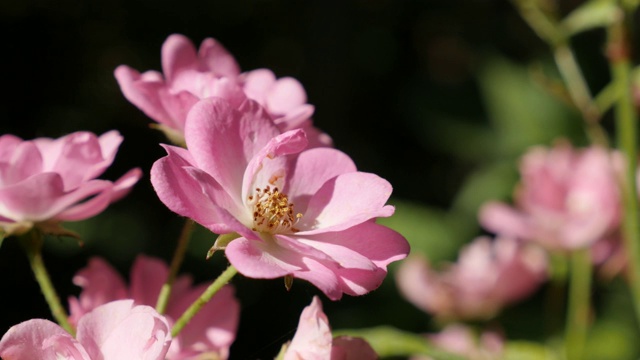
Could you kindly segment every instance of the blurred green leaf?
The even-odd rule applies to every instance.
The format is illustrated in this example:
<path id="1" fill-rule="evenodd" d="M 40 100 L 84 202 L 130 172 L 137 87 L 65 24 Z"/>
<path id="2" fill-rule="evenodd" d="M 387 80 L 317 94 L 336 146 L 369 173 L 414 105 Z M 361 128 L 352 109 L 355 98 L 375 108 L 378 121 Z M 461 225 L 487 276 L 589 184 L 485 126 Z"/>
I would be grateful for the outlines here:
<path id="1" fill-rule="evenodd" d="M 513 63 L 502 57 L 491 57 L 479 71 L 480 84 L 490 119 L 498 135 L 498 153 L 509 158 L 517 158 L 529 147 L 536 144 L 545 144 L 558 137 L 567 137 L 582 132 L 582 122 L 575 113 L 557 99 L 545 92 L 533 82 L 526 67 Z"/>
<path id="2" fill-rule="evenodd" d="M 586 345 L 585 355 L 588 360 L 612 360 L 637 359 L 636 352 L 636 347 L 637 340 L 633 335 L 633 331 L 623 324 L 616 322 L 605 320 L 597 323 L 590 329 L 589 340 Z"/>
<path id="3" fill-rule="evenodd" d="M 565 35 L 569 36 L 596 28 L 608 26 L 620 18 L 621 13 L 617 6 L 615 1 L 609 0 L 592 0 L 584 3 L 573 11 L 563 20 L 561 24 L 565 32 Z"/>
<path id="4" fill-rule="evenodd" d="M 503 359 L 506 360 L 559 360 L 560 358 L 550 349 L 540 344 L 523 341 L 514 341 L 506 343 Z"/>
<path id="5" fill-rule="evenodd" d="M 345 329 L 334 331 L 334 336 L 345 335 L 364 338 L 373 348 L 380 357 L 421 355 L 426 355 L 431 357 L 436 360 L 463 360 L 465 358 L 436 349 L 427 342 L 426 338 L 418 334 L 407 332 L 392 327 L 384 326 L 379 327 L 364 329 Z"/>

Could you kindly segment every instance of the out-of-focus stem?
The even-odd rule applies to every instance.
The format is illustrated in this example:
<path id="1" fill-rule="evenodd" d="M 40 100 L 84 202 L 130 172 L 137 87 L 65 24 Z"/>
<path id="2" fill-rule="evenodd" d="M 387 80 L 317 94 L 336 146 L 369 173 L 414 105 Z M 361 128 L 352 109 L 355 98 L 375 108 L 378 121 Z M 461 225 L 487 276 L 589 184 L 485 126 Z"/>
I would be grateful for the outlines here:
<path id="1" fill-rule="evenodd" d="M 161 315 L 165 312 L 172 289 L 172 286 L 177 276 L 177 274 L 181 265 L 188 247 L 189 241 L 194 225 L 193 220 L 187 218 L 180 235 L 175 253 L 174 253 L 166 283 L 162 287 L 156 305 L 156 309 Z"/>
<path id="2" fill-rule="evenodd" d="M 75 330 L 68 320 L 68 316 L 51 281 L 43 261 L 41 249 L 43 244 L 43 234 L 35 229 L 21 236 L 20 241 L 26 252 L 30 266 L 37 282 L 54 318 L 60 326 L 73 336 L 75 336 Z"/>
<path id="3" fill-rule="evenodd" d="M 637 321 L 640 326 L 640 230 L 638 220 L 639 212 L 636 185 L 637 141 L 637 115 L 634 107 L 631 89 L 631 66 L 629 56 L 630 51 L 626 35 L 625 24 L 621 19 L 608 28 L 608 43 L 607 51 L 614 83 L 617 88 L 619 96 L 614 108 L 616 125 L 616 135 L 619 148 L 624 152 L 626 161 L 625 174 L 622 180 L 622 194 L 624 209 L 624 215 L 622 228 L 624 243 L 628 257 L 628 271 L 629 284 L 633 298 L 634 309 Z"/>
<path id="4" fill-rule="evenodd" d="M 590 249 L 586 248 L 577 250 L 570 255 L 570 271 L 569 294 L 565 340 L 565 347 L 567 360 L 577 360 L 582 359 L 588 331 L 591 281 L 592 269 L 592 265 L 590 259 Z"/>
<path id="5" fill-rule="evenodd" d="M 179 318 L 174 325 L 172 329 L 172 336 L 175 338 L 186 325 L 211 298 L 226 284 L 230 281 L 237 272 L 237 269 L 231 264 L 203 293 Z"/>

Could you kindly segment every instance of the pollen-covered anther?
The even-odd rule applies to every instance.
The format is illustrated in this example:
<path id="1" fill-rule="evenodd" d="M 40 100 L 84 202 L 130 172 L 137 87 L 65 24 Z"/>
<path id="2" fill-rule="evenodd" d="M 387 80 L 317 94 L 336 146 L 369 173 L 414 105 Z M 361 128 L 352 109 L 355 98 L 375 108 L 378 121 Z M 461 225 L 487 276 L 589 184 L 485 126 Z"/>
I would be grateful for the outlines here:
<path id="1" fill-rule="evenodd" d="M 253 195 L 247 197 L 249 204 L 253 206 L 253 225 L 252 229 L 256 231 L 272 233 L 294 233 L 300 231 L 295 226 L 303 215 L 300 213 L 294 213 L 294 204 L 290 203 L 287 195 L 280 192 L 277 187 L 271 188 L 268 184 L 264 189 L 256 188 Z"/>

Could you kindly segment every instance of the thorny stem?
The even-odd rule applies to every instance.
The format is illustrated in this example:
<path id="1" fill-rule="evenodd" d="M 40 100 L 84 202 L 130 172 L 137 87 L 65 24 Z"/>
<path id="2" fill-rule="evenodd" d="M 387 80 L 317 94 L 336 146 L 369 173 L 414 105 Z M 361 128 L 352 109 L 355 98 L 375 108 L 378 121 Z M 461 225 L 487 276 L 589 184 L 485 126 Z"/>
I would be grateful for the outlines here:
<path id="1" fill-rule="evenodd" d="M 179 318 L 173 326 L 171 334 L 175 338 L 186 325 L 211 298 L 226 284 L 230 281 L 237 272 L 237 269 L 231 264 L 203 293 Z"/>
<path id="2" fill-rule="evenodd" d="M 588 331 L 590 298 L 592 267 L 589 248 L 579 249 L 570 254 L 570 269 L 569 298 L 565 339 L 566 356 L 568 360 L 577 360 L 582 359 Z"/>
<path id="3" fill-rule="evenodd" d="M 618 146 L 624 153 L 626 162 L 625 167 L 624 179 L 622 179 L 622 196 L 624 208 L 624 215 L 622 229 L 624 244 L 628 258 L 628 265 L 629 269 L 628 276 L 637 321 L 640 326 L 640 230 L 638 222 L 639 211 L 636 184 L 637 140 L 637 117 L 633 103 L 630 74 L 631 70 L 629 55 L 630 51 L 624 23 L 621 19 L 610 26 L 608 30 L 608 43 L 607 51 L 614 83 L 617 88 L 619 96 L 614 108 L 616 124 L 616 131 Z"/>
<path id="4" fill-rule="evenodd" d="M 172 259 L 168 276 L 166 282 L 162 287 L 156 305 L 156 309 L 161 315 L 165 312 L 172 289 L 172 287 L 187 250 L 190 237 L 194 227 L 194 223 L 193 220 L 186 218 L 185 222 L 178 241 L 177 247 Z"/>
<path id="5" fill-rule="evenodd" d="M 33 229 L 20 237 L 20 242 L 25 250 L 31 268 L 37 282 L 54 318 L 60 326 L 73 336 L 75 336 L 75 330 L 68 321 L 68 316 L 64 308 L 61 303 L 47 271 L 42 257 L 43 235 L 38 229 Z"/>

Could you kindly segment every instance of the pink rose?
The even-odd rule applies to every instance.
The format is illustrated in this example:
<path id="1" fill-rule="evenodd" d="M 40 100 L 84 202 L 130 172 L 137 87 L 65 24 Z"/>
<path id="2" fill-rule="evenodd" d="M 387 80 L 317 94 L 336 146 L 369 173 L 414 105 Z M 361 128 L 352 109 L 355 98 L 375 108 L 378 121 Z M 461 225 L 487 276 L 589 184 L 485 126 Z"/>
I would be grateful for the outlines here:
<path id="1" fill-rule="evenodd" d="M 403 295 L 412 303 L 419 308 L 438 317 L 446 319 L 480 319 L 493 317 L 503 306 L 519 300 L 531 294 L 546 278 L 547 261 L 543 252 L 539 249 L 518 244 L 515 240 L 507 238 L 498 238 L 493 241 L 488 238 L 481 237 L 465 247 L 460 254 L 458 261 L 441 272 L 434 271 L 423 257 L 412 256 L 401 264 L 396 277 L 397 283 Z"/>
<path id="2" fill-rule="evenodd" d="M 0 357 L 13 360 L 31 360 L 35 359 L 50 360 L 64 359 L 81 360 L 114 360 L 131 359 L 164 360 L 171 343 L 170 327 L 165 318 L 148 306 L 135 306 L 132 300 L 122 300 L 108 303 L 99 307 L 82 317 L 78 323 L 77 334 L 75 339 L 56 324 L 48 320 L 38 319 L 29 320 L 14 326 L 7 331 L 0 341 Z"/>
<path id="3" fill-rule="evenodd" d="M 61 221 L 73 221 L 82 220 L 96 215 L 101 212 L 112 202 L 124 196 L 141 177 L 140 169 L 133 169 L 115 182 L 97 179 L 113 161 L 122 138 L 117 131 L 110 131 L 98 137 L 90 132 L 76 132 L 57 139 L 42 138 L 26 141 L 12 135 L 0 135 L 0 225 L 6 233 L 22 233 L 34 226 L 46 227 Z"/>
<path id="4" fill-rule="evenodd" d="M 575 249 L 592 245 L 597 241 L 611 236 L 618 230 L 621 219 L 621 201 L 619 191 L 619 177 L 622 167 L 621 154 L 598 147 L 593 147 L 581 150 L 573 149 L 567 142 L 561 142 L 551 149 L 539 147 L 533 148 L 523 156 L 520 168 L 522 180 L 514 196 L 515 208 L 500 202 L 491 202 L 483 206 L 479 215 L 481 224 L 490 231 L 503 235 L 538 242 L 550 249 L 561 250 Z"/>
<path id="5" fill-rule="evenodd" d="M 92 258 L 88 266 L 77 273 L 73 280 L 75 284 L 84 288 L 78 298 L 71 297 L 69 301 L 71 314 L 70 319 L 72 323 L 78 323 L 93 309 L 111 301 L 128 298 L 133 299 L 136 304 L 155 306 L 162 286 L 168 275 L 168 266 L 159 259 L 139 255 L 132 266 L 130 284 L 128 289 L 120 274 L 101 258 Z M 166 358 L 172 360 L 194 358 L 200 356 L 214 356 L 225 360 L 229 354 L 229 348 L 234 341 L 239 319 L 239 304 L 234 295 L 233 287 L 227 285 L 216 294 L 186 326 L 172 344 Z M 192 286 L 190 276 L 178 276 L 174 284 L 167 308 L 166 315 L 170 323 L 177 319 L 202 293 L 208 285 Z"/>
<path id="6" fill-rule="evenodd" d="M 304 131 L 297 129 L 282 134 L 260 106 L 249 100 L 237 109 L 222 99 L 208 99 L 200 102 L 192 109 L 186 122 L 185 135 L 188 150 L 165 145 L 168 155 L 154 163 L 151 172 L 152 184 L 163 203 L 174 212 L 193 219 L 217 234 L 238 233 L 240 237 L 230 242 L 224 250 L 230 262 L 245 276 L 255 278 L 297 277 L 312 282 L 333 300 L 339 299 L 343 294 L 360 295 L 377 288 L 385 277 L 388 263 L 404 258 L 409 250 L 408 242 L 399 234 L 374 222 L 376 217 L 393 215 L 394 207 L 385 204 L 391 193 L 391 185 L 385 180 L 373 174 L 358 172 L 350 158 L 340 151 L 329 148 L 305 149 L 307 142 Z"/>
<path id="7" fill-rule="evenodd" d="M 125 65 L 118 66 L 115 71 L 115 76 L 125 97 L 151 118 L 159 123 L 172 140 L 183 141 L 184 124 L 189 110 L 198 100 L 213 97 L 222 97 L 235 107 L 248 98 L 255 100 L 261 104 L 283 131 L 298 128 L 304 128 L 314 133 L 314 143 L 319 146 L 331 144 L 330 138 L 312 127 L 310 119 L 314 111 L 314 107 L 308 104 L 305 90 L 298 81 L 290 77 L 279 79 L 268 69 L 261 69 L 241 74 L 238 65 L 232 55 L 216 40 L 209 38 L 205 39 L 197 52 L 193 43 L 183 35 L 175 34 L 169 36 L 162 46 L 162 66 L 164 75 L 155 71 L 139 72 Z"/>

